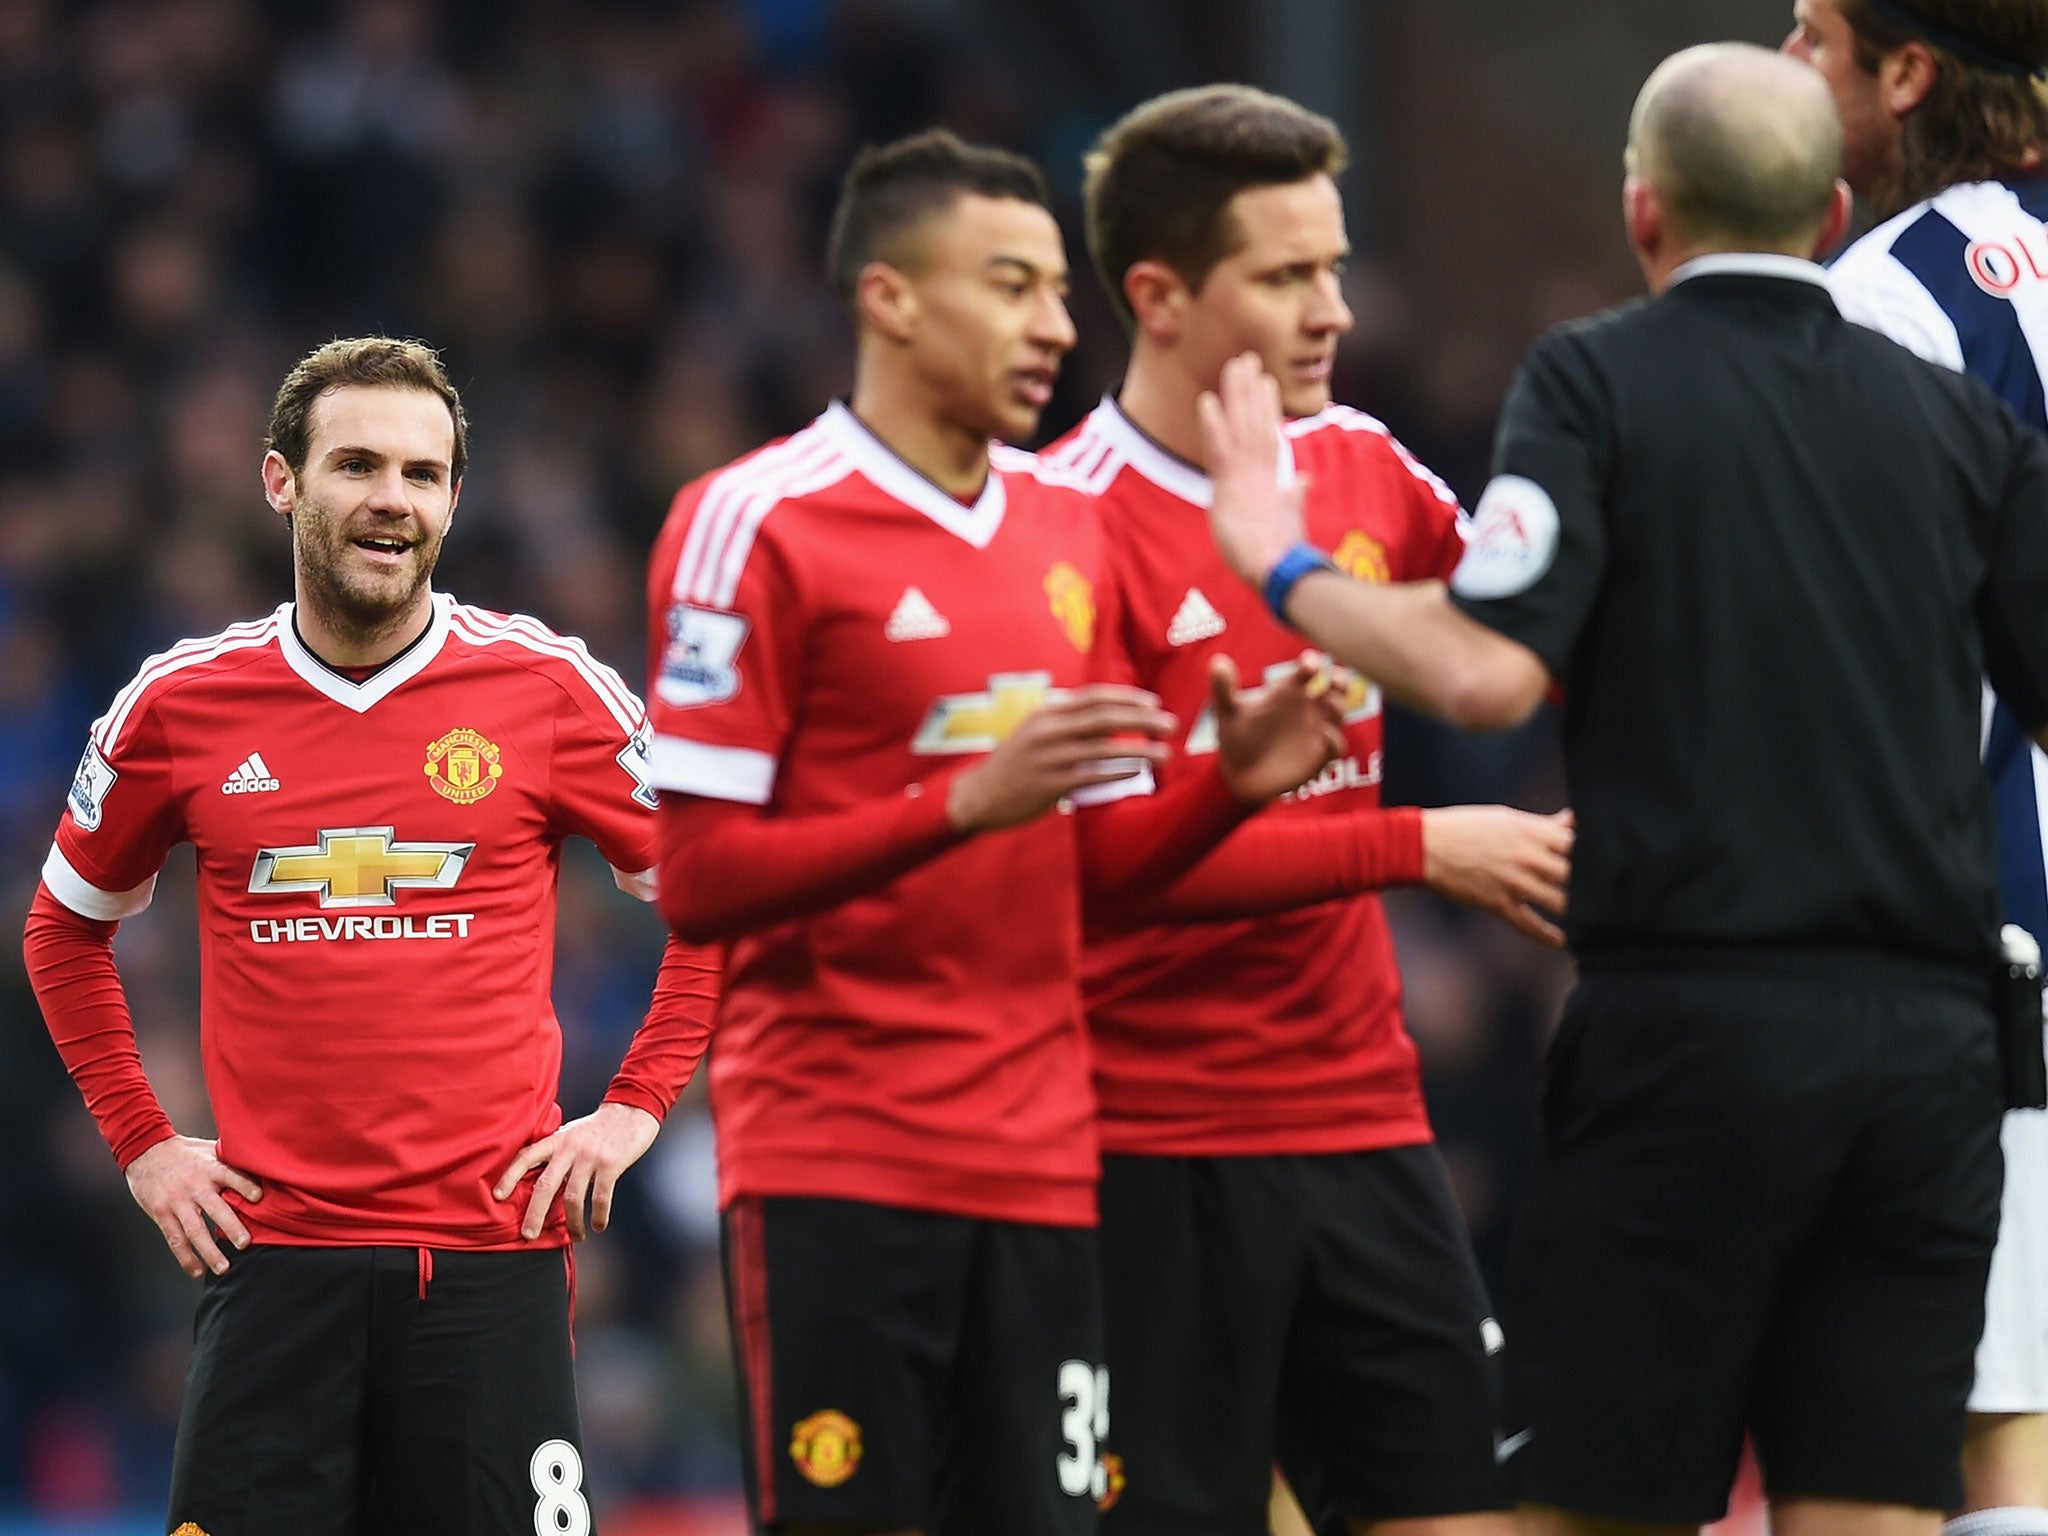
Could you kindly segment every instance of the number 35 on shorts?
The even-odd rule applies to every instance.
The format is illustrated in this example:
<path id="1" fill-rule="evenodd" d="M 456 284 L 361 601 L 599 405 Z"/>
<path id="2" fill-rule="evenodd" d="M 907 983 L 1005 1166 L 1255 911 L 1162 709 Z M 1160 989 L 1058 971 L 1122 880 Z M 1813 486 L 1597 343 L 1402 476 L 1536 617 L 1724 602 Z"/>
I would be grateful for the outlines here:
<path id="1" fill-rule="evenodd" d="M 1109 1432 L 1109 1376 L 1107 1368 L 1076 1359 L 1063 1362 L 1059 1368 L 1058 1379 L 1063 1446 L 1055 1458 L 1060 1487 L 1065 1494 L 1102 1501 L 1109 1491 L 1109 1474 L 1098 1448 Z"/>

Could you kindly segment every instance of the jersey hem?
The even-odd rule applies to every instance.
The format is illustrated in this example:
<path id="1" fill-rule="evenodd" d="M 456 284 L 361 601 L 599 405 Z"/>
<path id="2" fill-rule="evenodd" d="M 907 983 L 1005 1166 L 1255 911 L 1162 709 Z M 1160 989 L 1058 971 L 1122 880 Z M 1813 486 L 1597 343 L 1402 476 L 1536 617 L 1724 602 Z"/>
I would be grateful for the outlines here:
<path id="1" fill-rule="evenodd" d="M 1298 1124 L 1277 1124 L 1264 1130 L 1237 1125 L 1227 1130 L 1208 1129 L 1231 1111 L 1203 1117 L 1201 1123 L 1121 1121 L 1106 1113 L 1097 1121 L 1102 1154 L 1210 1157 L 1331 1154 L 1385 1150 L 1395 1147 L 1432 1144 L 1436 1138 L 1425 1113 L 1405 1113 L 1396 1120 L 1381 1115 L 1375 1124 L 1373 1110 L 1361 1107 L 1319 1129 L 1305 1129 Z"/>
<path id="2" fill-rule="evenodd" d="M 538 1238 L 528 1240 L 518 1236 L 516 1220 L 511 1226 L 512 1235 L 479 1238 L 445 1230 L 397 1225 L 387 1226 L 364 1222 L 344 1227 L 312 1222 L 299 1229 L 259 1220 L 260 1206 L 238 1199 L 233 1204 L 250 1233 L 252 1244 L 303 1247 L 420 1247 L 443 1251 L 542 1251 L 569 1246 L 570 1240 L 564 1220 L 558 1216 L 550 1220 Z M 514 1198 L 519 1203 L 529 1192 L 523 1188 Z"/>
<path id="3" fill-rule="evenodd" d="M 720 1210 L 746 1196 L 781 1196 L 843 1199 L 963 1217 L 1038 1225 L 1094 1228 L 1098 1223 L 1095 1174 L 1081 1180 L 976 1179 L 955 1169 L 926 1169 L 838 1161 L 825 1167 L 809 1158 L 752 1158 L 744 1172 L 720 1166 Z"/>

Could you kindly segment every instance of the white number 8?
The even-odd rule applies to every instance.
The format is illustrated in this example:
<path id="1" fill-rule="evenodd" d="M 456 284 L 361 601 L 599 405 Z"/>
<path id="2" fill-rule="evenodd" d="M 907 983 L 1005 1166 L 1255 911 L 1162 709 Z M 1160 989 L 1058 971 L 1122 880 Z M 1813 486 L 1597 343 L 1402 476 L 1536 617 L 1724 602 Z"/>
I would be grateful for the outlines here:
<path id="1" fill-rule="evenodd" d="M 1099 1501 L 1107 1492 L 1107 1474 L 1098 1452 L 1099 1442 L 1107 1437 L 1109 1425 L 1109 1377 L 1107 1369 L 1079 1360 L 1068 1360 L 1059 1367 L 1058 1390 L 1064 1409 L 1060 1426 L 1068 1448 L 1057 1454 L 1056 1467 L 1062 1491 L 1071 1496 L 1089 1496 Z"/>
<path id="2" fill-rule="evenodd" d="M 583 1465 L 577 1449 L 565 1440 L 552 1439 L 542 1443 L 531 1456 L 529 1471 L 531 1484 L 538 1498 L 534 1513 L 535 1536 L 589 1536 L 592 1524 L 588 1504 L 581 1491 Z"/>

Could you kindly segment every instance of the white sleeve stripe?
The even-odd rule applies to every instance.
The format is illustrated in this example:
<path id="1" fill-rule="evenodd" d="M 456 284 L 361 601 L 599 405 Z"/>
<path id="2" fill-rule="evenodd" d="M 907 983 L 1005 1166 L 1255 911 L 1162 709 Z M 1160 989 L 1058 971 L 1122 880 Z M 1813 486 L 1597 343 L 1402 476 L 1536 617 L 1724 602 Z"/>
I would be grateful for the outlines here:
<path id="1" fill-rule="evenodd" d="M 1406 448 L 1383 422 L 1366 412 L 1347 406 L 1332 404 L 1314 416 L 1288 424 L 1288 437 L 1306 436 L 1321 425 L 1336 425 L 1340 430 L 1371 433 L 1383 439 L 1414 478 L 1429 488 L 1437 500 L 1462 513 L 1463 509 L 1454 491 Z"/>
<path id="2" fill-rule="evenodd" d="M 736 599 L 738 586 L 760 528 L 771 512 L 785 501 L 799 499 L 840 481 L 855 471 L 852 462 L 836 452 L 805 477 L 769 487 L 756 494 L 743 511 L 716 572 L 716 585 L 710 585 L 710 572 L 698 580 L 697 589 L 712 608 L 729 609 Z"/>
<path id="3" fill-rule="evenodd" d="M 142 912 L 151 904 L 157 877 L 153 875 L 139 886 L 124 892 L 106 892 L 91 884 L 72 867 L 54 842 L 42 871 L 42 882 L 62 904 L 79 915 L 99 921 L 118 921 Z"/>
<path id="4" fill-rule="evenodd" d="M 782 443 L 720 474 L 707 488 L 694 513 L 672 584 L 673 595 L 704 601 L 695 595 L 708 589 L 722 563 L 729 558 L 734 531 L 757 495 L 766 493 L 772 501 L 780 498 L 784 486 L 819 465 L 841 461 L 836 444 L 815 424 Z"/>
<path id="5" fill-rule="evenodd" d="M 672 596 L 683 597 L 705 562 L 709 544 L 724 537 L 727 508 L 733 497 L 751 487 L 758 480 L 784 472 L 792 459 L 801 459 L 816 450 L 824 438 L 814 423 L 791 438 L 725 470 L 707 486 L 694 511 L 673 579 Z"/>
<path id="6" fill-rule="evenodd" d="M 102 753 L 110 756 L 131 713 L 152 685 L 177 672 L 218 658 L 233 651 L 265 645 L 275 639 L 277 619 L 275 613 L 262 619 L 232 627 L 212 637 L 184 641 L 145 660 L 135 677 L 118 693 L 106 713 L 93 723 L 90 734 Z"/>
<path id="7" fill-rule="evenodd" d="M 614 880 L 618 887 L 627 894 L 642 902 L 651 903 L 658 898 L 658 873 L 655 868 L 634 873 L 621 870 L 614 866 L 612 870 Z"/>
<path id="8" fill-rule="evenodd" d="M 479 645 L 508 643 L 569 663 L 605 707 L 629 741 L 645 717 L 640 701 L 616 670 L 595 658 L 581 640 L 561 635 L 527 616 L 492 617 L 458 604 L 451 611 L 451 627 L 466 640 Z"/>
<path id="9" fill-rule="evenodd" d="M 650 755 L 653 782 L 658 789 L 756 805 L 766 804 L 772 794 L 778 761 L 769 753 L 741 748 L 714 746 L 674 737 L 655 736 Z"/>

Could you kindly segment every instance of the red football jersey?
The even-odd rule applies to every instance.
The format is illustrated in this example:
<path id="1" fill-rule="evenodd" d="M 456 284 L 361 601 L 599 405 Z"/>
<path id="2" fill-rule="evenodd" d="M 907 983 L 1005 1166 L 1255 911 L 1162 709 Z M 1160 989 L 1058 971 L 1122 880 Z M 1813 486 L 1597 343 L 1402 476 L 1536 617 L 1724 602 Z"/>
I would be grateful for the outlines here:
<path id="1" fill-rule="evenodd" d="M 1253 1155 L 1361 1150 L 1430 1140 L 1415 1051 L 1401 1020 L 1399 971 L 1379 898 L 1364 894 L 1258 919 L 1160 924 L 1090 932 L 1084 957 L 1084 1001 L 1094 1041 L 1103 1148 L 1115 1152 L 1169 1155 Z M 1225 565 L 1208 534 L 1209 477 L 1142 434 L 1108 399 L 1045 456 L 1078 474 L 1099 498 L 1113 584 L 1121 591 L 1120 623 L 1103 634 L 1105 674 L 1152 689 L 1187 725 L 1182 751 L 1161 770 L 1162 786 L 1216 750 L 1214 715 L 1206 706 L 1210 657 L 1228 653 L 1248 681 L 1291 663 L 1304 646 Z M 1463 548 L 1462 517 L 1455 497 L 1368 415 L 1335 405 L 1286 427 L 1290 472 L 1307 478 L 1307 535 L 1355 577 L 1382 582 L 1449 576 Z M 1379 805 L 1382 741 L 1380 690 L 1361 683 L 1347 708 L 1346 754 L 1261 816 L 1332 816 Z"/>
<path id="2" fill-rule="evenodd" d="M 429 628 L 414 646 L 359 684 L 326 667 L 298 639 L 291 607 L 151 658 L 95 725 L 42 876 L 51 893 L 81 916 L 114 921 L 144 910 L 169 848 L 189 840 L 197 852 L 202 980 L 202 1056 L 224 1161 L 253 1175 L 266 1191 L 253 1205 L 228 1192 L 257 1242 L 493 1249 L 560 1245 L 568 1239 L 560 1206 L 534 1244 L 519 1237 L 527 1190 L 502 1203 L 491 1190 L 515 1152 L 562 1123 L 556 1096 L 563 1043 L 550 1000 L 560 844 L 572 832 L 594 840 L 632 894 L 651 900 L 655 851 L 644 711 L 620 676 L 535 620 L 464 607 L 437 593 Z"/>
<path id="3" fill-rule="evenodd" d="M 991 750 L 1048 691 L 1088 681 L 1103 589 L 1094 505 L 1030 455 L 997 446 L 980 498 L 966 506 L 900 460 L 839 404 L 803 430 L 683 489 L 657 544 L 650 573 L 652 766 L 659 789 L 767 807 L 768 816 L 815 816 L 902 794 L 945 793 L 942 777 Z M 834 1196 L 994 1219 L 1092 1224 L 1097 1163 L 1087 1049 L 1078 1000 L 1078 856 L 1070 817 L 1053 813 L 1006 831 L 972 837 L 876 890 L 817 915 L 746 934 L 728 949 L 709 1073 L 725 1203 L 741 1195 Z"/>

